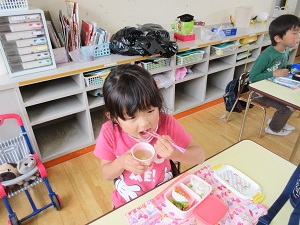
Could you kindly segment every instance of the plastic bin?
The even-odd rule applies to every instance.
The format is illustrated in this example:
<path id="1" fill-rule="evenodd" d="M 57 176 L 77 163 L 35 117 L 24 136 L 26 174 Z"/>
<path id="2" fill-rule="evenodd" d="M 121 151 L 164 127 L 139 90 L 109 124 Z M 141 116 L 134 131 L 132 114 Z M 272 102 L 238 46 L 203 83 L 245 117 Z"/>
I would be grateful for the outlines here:
<path id="1" fill-rule="evenodd" d="M 88 73 L 84 74 L 84 78 L 86 85 L 86 86 L 90 86 L 94 85 L 103 84 L 105 79 L 110 72 L 110 69 L 105 69 L 107 70 L 101 70 Z"/>
<path id="2" fill-rule="evenodd" d="M 203 56 L 205 52 L 201 50 L 192 51 L 194 50 L 190 51 L 189 51 L 177 54 L 176 57 L 176 65 L 184 65 L 195 62 L 199 61 L 203 59 Z"/>
<path id="3" fill-rule="evenodd" d="M 141 63 L 144 68 L 148 70 L 152 70 L 164 67 L 171 65 L 170 64 L 171 59 L 169 58 L 154 58 L 156 59 L 152 58 L 154 59 L 150 59 L 148 60 L 143 62 L 143 60 Z M 150 62 L 147 61 L 152 61 Z"/>
<path id="4" fill-rule="evenodd" d="M 108 41 L 107 43 L 97 44 L 96 43 L 94 52 L 95 58 L 98 57 L 106 55 L 110 55 L 110 51 L 109 44 L 110 44 Z"/>
<path id="5" fill-rule="evenodd" d="M 213 46 L 211 46 L 211 55 L 219 55 L 219 56 L 227 53 L 231 53 L 235 52 L 238 46 L 238 44 L 236 43 L 230 42 L 228 43 L 224 43 Z"/>
<path id="6" fill-rule="evenodd" d="M 28 10 L 28 1 L 26 0 L 17 0 L 11 1 L 13 0 L 3 0 L 1 1 L 0 2 L 0 13 L 7 12 L 23 10 Z"/>

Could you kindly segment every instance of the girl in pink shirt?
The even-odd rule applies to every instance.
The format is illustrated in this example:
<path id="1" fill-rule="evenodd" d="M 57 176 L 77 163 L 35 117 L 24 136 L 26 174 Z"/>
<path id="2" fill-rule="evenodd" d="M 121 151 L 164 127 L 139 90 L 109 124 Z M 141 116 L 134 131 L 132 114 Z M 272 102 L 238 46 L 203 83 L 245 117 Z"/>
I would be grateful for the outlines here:
<path id="1" fill-rule="evenodd" d="M 127 64 L 119 66 L 110 73 L 103 86 L 103 92 L 107 118 L 110 120 L 103 124 L 95 147 L 94 154 L 101 159 L 101 169 L 103 178 L 109 180 L 114 180 L 116 189 L 112 194 L 112 199 L 114 207 L 118 207 L 131 200 L 145 193 L 173 177 L 171 169 L 170 160 L 182 162 L 188 164 L 199 164 L 203 162 L 205 158 L 203 150 L 181 126 L 172 116 L 163 112 L 163 98 L 153 78 L 149 72 L 140 66 Z M 131 154 L 131 149 L 137 142 L 147 142 L 153 145 L 156 151 L 153 167 L 150 170 L 140 162 L 134 159 Z M 172 146 L 169 141 L 171 141 L 182 147 L 186 148 L 186 152 L 182 153 Z M 155 131 L 162 136 L 157 139 L 154 139 L 144 131 Z"/>

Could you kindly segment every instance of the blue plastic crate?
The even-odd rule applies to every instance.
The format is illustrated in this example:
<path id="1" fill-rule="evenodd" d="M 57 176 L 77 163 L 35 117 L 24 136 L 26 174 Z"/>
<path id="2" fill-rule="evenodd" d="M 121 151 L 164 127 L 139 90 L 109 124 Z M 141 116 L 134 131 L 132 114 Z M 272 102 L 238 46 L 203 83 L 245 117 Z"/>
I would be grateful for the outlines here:
<path id="1" fill-rule="evenodd" d="M 106 42 L 108 43 L 104 43 L 93 45 L 95 46 L 94 55 L 96 57 L 104 56 L 106 55 L 110 55 L 110 50 L 109 46 L 110 42 Z"/>

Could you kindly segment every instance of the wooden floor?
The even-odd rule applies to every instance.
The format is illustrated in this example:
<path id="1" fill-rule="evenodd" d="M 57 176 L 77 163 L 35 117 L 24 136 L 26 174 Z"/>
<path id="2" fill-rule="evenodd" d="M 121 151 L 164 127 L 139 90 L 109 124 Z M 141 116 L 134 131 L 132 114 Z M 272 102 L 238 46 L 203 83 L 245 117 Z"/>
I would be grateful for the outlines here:
<path id="1" fill-rule="evenodd" d="M 54 191 L 59 194 L 63 202 L 63 207 L 61 211 L 57 211 L 52 207 L 45 210 L 31 219 L 26 220 L 23 224 L 43 225 L 41 224 L 53 225 L 84 224 L 98 217 L 111 210 L 111 192 L 113 188 L 112 182 L 106 181 L 101 178 L 100 169 L 100 161 L 91 152 L 48 169 L 48 173 L 50 182 Z M 208 158 L 237 142 L 243 113 L 233 113 L 227 125 L 221 118 L 225 113 L 223 103 L 209 108 L 179 119 L 179 121 L 183 126 L 203 148 Z M 284 137 L 276 136 L 264 133 L 262 139 L 257 139 L 262 113 L 260 108 L 254 106 L 249 112 L 243 139 L 250 139 L 262 145 L 281 157 L 288 159 L 290 155 L 296 139 L 300 130 L 299 119 L 299 113 L 297 110 L 289 120 L 289 124 L 296 126 L 296 130 L 289 135 Z M 26 197 L 23 193 L 16 196 L 11 199 L 12 209 L 16 212 L 18 217 L 21 218 L 30 213 L 31 209 Z M 43 183 L 30 190 L 37 207 L 49 201 L 48 194 Z M 7 212 L 4 205 L 1 200 L 0 207 L 0 224 L 7 224 Z M 297 165 L 300 161 L 300 152 L 298 152 L 293 163 Z M 267 111 L 267 118 L 270 118 L 274 112 L 270 107 Z M 183 170 L 188 168 L 192 165 L 183 165 Z M 255 161 L 252 165 L 255 166 Z"/>

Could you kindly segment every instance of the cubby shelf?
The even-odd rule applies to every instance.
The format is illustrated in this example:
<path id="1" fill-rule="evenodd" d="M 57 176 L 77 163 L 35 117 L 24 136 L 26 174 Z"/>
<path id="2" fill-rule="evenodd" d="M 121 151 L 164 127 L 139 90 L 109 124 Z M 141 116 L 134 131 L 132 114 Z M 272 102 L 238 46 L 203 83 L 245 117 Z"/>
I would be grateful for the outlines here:
<path id="1" fill-rule="evenodd" d="M 31 142 L 43 161 L 48 161 L 87 147 L 95 144 L 102 125 L 107 119 L 104 114 L 104 102 L 103 97 L 89 95 L 90 91 L 102 88 L 103 84 L 86 86 L 83 73 L 127 63 L 137 63 L 150 57 L 112 55 L 100 57 L 94 61 L 83 63 L 72 63 L 59 64 L 56 69 L 23 76 L 0 79 L 0 103 L 4 104 L 10 101 L 14 102 L 13 110 L 18 112 L 22 115 Z M 245 69 L 250 70 L 262 49 L 271 44 L 267 33 L 269 24 L 260 24 L 243 29 L 238 29 L 237 36 L 229 37 L 223 39 L 208 41 L 198 39 L 188 42 L 178 42 L 179 52 L 195 49 L 204 51 L 203 58 L 183 65 L 176 65 L 176 56 L 172 56 L 170 65 L 149 71 L 154 76 L 167 78 L 166 82 L 157 81 L 164 100 L 165 112 L 172 114 L 180 113 L 214 100 L 221 98 L 224 94 L 227 83 L 234 78 L 238 77 Z M 236 50 L 219 55 L 212 54 L 211 47 L 226 41 L 231 41 L 237 46 Z M 239 46 L 240 39 L 254 36 L 258 39 L 253 44 Z M 189 73 L 181 79 L 176 80 L 176 70 L 187 66 Z M 248 57 L 240 59 L 237 55 L 248 51 L 252 52 Z M 296 48 L 291 48 L 290 63 L 295 58 Z M 8 93 L 13 99 L 7 99 Z M 195 29 L 195 32 L 200 34 L 199 30 Z M 5 112 L 0 108 L 0 113 Z"/>
<path id="2" fill-rule="evenodd" d="M 91 133 L 86 125 L 88 121 L 87 115 L 85 111 L 65 117 L 44 124 L 40 127 L 34 125 L 33 130 L 39 149 L 42 150 L 40 153 L 44 161 L 59 157 L 77 150 L 84 147 L 88 146 L 93 141 L 90 135 Z"/>

